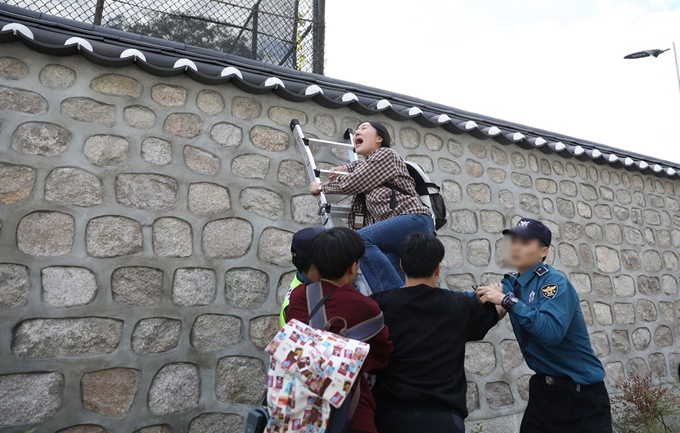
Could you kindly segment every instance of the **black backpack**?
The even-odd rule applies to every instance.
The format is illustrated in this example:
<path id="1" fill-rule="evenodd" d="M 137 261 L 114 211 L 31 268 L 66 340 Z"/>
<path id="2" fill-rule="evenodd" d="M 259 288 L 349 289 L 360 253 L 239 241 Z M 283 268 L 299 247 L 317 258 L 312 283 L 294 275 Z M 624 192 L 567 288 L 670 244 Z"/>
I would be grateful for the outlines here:
<path id="1" fill-rule="evenodd" d="M 434 221 L 435 231 L 447 225 L 447 212 L 444 200 L 440 193 L 440 186 L 432 182 L 423 168 L 416 163 L 408 161 L 404 161 L 407 167 L 410 176 L 414 179 L 416 191 L 422 203 L 430 209 L 431 215 Z M 411 195 L 409 192 L 387 181 L 384 185 L 392 190 L 392 198 L 390 204 L 392 210 L 396 205 L 395 190 L 405 195 Z"/>

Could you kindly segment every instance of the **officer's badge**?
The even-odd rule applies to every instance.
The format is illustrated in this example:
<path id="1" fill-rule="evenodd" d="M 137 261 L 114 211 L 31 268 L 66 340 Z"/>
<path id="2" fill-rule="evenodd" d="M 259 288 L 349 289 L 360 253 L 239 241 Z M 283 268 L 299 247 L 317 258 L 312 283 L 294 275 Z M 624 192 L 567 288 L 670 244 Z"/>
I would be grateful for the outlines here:
<path id="1" fill-rule="evenodd" d="M 528 301 L 530 303 L 534 301 L 535 297 L 535 291 L 532 291 L 529 296 Z"/>
<path id="2" fill-rule="evenodd" d="M 553 299 L 558 293 L 558 285 L 556 284 L 550 284 L 546 285 L 541 288 L 541 292 L 544 297 L 548 299 Z"/>

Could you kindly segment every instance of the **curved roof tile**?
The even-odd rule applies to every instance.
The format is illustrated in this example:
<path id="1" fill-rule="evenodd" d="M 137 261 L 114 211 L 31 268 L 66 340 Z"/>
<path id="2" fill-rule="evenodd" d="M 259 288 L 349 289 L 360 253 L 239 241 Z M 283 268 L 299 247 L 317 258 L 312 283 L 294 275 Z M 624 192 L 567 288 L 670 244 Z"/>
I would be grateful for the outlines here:
<path id="1" fill-rule="evenodd" d="M 254 94 L 274 93 L 287 100 L 297 102 L 311 100 L 328 109 L 347 107 L 363 115 L 382 114 L 396 121 L 413 120 L 423 127 L 430 128 L 440 127 L 454 134 L 468 133 L 480 139 L 492 139 L 503 145 L 516 144 L 525 148 L 537 148 L 545 152 L 554 152 L 562 156 L 593 160 L 598 163 L 670 177 L 680 176 L 680 164 L 617 149 L 597 143 L 481 115 L 387 91 L 318 75 L 293 70 L 207 49 L 70 20 L 24 9 L 0 2 L 0 43 L 18 41 L 36 51 L 47 54 L 70 55 L 80 54 L 96 64 L 108 67 L 122 67 L 134 64 L 152 75 L 167 77 L 185 74 L 195 81 L 208 85 L 232 84 L 244 91 Z"/>

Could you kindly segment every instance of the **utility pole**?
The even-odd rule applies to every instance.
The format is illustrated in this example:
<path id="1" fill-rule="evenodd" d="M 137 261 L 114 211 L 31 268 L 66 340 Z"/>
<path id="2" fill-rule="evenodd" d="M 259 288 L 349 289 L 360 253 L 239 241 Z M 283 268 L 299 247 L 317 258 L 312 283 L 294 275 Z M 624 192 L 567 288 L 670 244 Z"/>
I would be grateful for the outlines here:
<path id="1" fill-rule="evenodd" d="M 680 91 L 680 66 L 678 63 L 678 58 L 676 46 L 675 42 L 673 42 L 673 50 L 675 63 L 678 85 L 679 93 Z"/>
<path id="2" fill-rule="evenodd" d="M 95 8 L 94 20 L 93 21 L 94 25 L 101 25 L 103 15 L 104 7 L 105 0 L 97 0 L 97 2 Z"/>

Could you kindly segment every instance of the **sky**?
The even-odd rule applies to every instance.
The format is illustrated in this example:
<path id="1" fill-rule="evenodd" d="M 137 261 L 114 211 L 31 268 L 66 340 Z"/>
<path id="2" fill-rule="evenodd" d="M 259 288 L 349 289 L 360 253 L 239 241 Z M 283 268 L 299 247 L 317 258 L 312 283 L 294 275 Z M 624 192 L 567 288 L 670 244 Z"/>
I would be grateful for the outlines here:
<path id="1" fill-rule="evenodd" d="M 671 47 L 674 40 L 680 51 L 680 0 L 326 0 L 326 75 L 428 100 L 473 112 L 592 141 L 638 153 L 680 163 L 680 94 L 672 50 L 655 59 L 623 60 L 624 55 L 641 50 Z"/>

